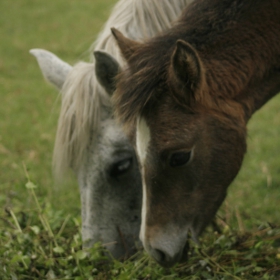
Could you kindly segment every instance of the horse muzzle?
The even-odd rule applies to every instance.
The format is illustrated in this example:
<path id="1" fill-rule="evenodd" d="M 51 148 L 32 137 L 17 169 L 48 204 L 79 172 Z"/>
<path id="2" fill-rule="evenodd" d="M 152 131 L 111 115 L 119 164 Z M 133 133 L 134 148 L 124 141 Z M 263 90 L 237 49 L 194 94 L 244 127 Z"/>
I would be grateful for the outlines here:
<path id="1" fill-rule="evenodd" d="M 148 238 L 143 242 L 145 249 L 151 257 L 163 267 L 171 267 L 177 263 L 180 262 L 186 261 L 188 257 L 189 245 L 188 240 L 187 242 L 188 232 L 181 234 L 183 233 L 178 234 L 178 232 L 169 233 L 165 231 L 153 236 L 153 238 Z"/>
<path id="2" fill-rule="evenodd" d="M 189 245 L 188 241 L 186 241 L 184 247 L 178 252 L 174 254 L 170 254 L 170 252 L 166 250 L 162 250 L 156 249 L 151 248 L 149 254 L 150 252 L 151 257 L 153 257 L 157 262 L 159 264 L 164 267 L 168 268 L 173 266 L 177 263 L 179 263 L 187 261 L 188 257 Z"/>

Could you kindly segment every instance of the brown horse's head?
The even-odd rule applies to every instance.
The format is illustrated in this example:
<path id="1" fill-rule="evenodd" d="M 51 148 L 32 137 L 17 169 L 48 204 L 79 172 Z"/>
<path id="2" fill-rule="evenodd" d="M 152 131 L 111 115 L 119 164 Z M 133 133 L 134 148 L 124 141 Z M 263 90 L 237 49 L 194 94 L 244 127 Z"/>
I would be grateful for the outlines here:
<path id="1" fill-rule="evenodd" d="M 242 107 L 238 102 L 220 99 L 218 104 L 213 101 L 207 81 L 206 70 L 197 51 L 188 43 L 180 40 L 168 50 L 170 54 L 158 45 L 157 54 L 151 57 L 148 44 L 140 44 L 129 40 L 117 31 L 113 31 L 124 56 L 128 61 L 128 69 L 119 74 L 117 88 L 114 97 L 117 113 L 120 119 L 124 124 L 134 144 L 141 168 L 143 187 L 142 220 L 140 236 L 145 248 L 152 257 L 163 266 L 171 266 L 176 262 L 185 260 L 188 248 L 187 239 L 190 233 L 195 241 L 203 230 L 211 221 L 226 195 L 227 189 L 239 170 L 246 150 L 246 129 Z M 223 110 L 217 109 L 223 103 Z"/>
<path id="2" fill-rule="evenodd" d="M 140 237 L 147 251 L 162 265 L 169 266 L 185 258 L 187 249 L 187 239 L 189 232 L 195 240 L 212 219 L 225 197 L 228 187 L 240 169 L 246 148 L 246 123 L 250 116 L 268 100 L 277 93 L 280 87 L 279 77 L 280 53 L 279 41 L 280 15 L 280 2 L 276 0 L 262 1 L 220 0 L 196 0 L 184 11 L 182 16 L 170 30 L 141 44 L 128 39 L 113 28 L 113 33 L 128 66 L 118 77 L 117 89 L 114 95 L 116 113 L 123 123 L 135 146 L 141 168 L 143 191 L 142 220 Z"/>
<path id="3" fill-rule="evenodd" d="M 188 234 L 191 233 L 193 239 L 197 241 L 200 234 L 211 221 L 226 196 L 227 188 L 239 171 L 246 148 L 245 131 L 236 129 L 216 116 L 203 112 L 194 112 L 182 109 L 170 98 L 166 98 L 152 113 L 144 116 L 138 117 L 136 127 L 136 148 L 139 160 L 142 167 L 143 189 L 142 220 L 140 237 L 146 250 L 162 265 L 169 266 L 180 260 L 185 260 L 188 246 L 187 241 Z"/>

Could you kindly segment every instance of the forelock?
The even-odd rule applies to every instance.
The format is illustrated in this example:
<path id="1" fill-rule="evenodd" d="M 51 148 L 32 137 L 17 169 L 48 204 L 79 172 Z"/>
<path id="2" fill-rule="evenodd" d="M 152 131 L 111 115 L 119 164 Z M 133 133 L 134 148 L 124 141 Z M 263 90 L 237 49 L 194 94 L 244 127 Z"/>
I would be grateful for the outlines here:
<path id="1" fill-rule="evenodd" d="M 128 67 L 117 76 L 117 88 L 115 94 L 114 92 L 113 100 L 115 107 L 116 116 L 123 124 L 126 129 L 131 129 L 135 124 L 137 116 L 145 115 L 146 112 L 156 104 L 160 96 L 160 89 L 166 84 L 166 64 L 162 58 L 161 59 L 157 56 L 151 55 L 147 45 L 143 49 L 135 53 L 128 62 Z"/>

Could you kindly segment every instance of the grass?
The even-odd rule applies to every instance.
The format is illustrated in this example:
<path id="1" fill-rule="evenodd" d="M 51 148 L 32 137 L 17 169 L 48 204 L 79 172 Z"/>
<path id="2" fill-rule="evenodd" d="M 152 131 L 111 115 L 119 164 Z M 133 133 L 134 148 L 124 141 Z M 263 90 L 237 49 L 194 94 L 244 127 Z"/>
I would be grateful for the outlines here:
<path id="1" fill-rule="evenodd" d="M 96 244 L 94 248 L 83 252 L 80 232 L 80 219 L 71 214 L 65 215 L 64 211 L 54 210 L 50 202 L 41 203 L 36 194 L 37 186 L 31 182 L 27 174 L 26 192 L 32 200 L 34 204 L 32 211 L 22 211 L 15 214 L 12 208 L 6 207 L 7 216 L 1 220 L 6 224 L 6 228 L 2 228 L 0 232 L 0 275 L 1 279 L 95 279 L 99 280 L 116 279 L 137 279 L 145 280 L 172 279 L 280 279 L 280 228 L 269 225 L 251 233 L 231 230 L 227 225 L 223 224 L 223 231 L 219 233 L 215 232 L 208 232 L 202 240 L 201 246 L 192 245 L 192 249 L 187 263 L 178 265 L 171 269 L 165 269 L 158 266 L 144 253 L 140 251 L 130 259 L 123 263 L 116 261 L 109 262 L 106 258 L 102 256 L 100 244 Z"/>
<path id="2" fill-rule="evenodd" d="M 248 127 L 248 151 L 241 171 L 229 190 L 229 194 L 218 215 L 218 223 L 222 231 L 218 233 L 210 229 L 201 238 L 202 245 L 198 248 L 194 246 L 188 262 L 171 269 L 163 269 L 153 262 L 142 251 L 133 258 L 123 263 L 116 261 L 110 263 L 100 255 L 100 245 L 96 245 L 88 254 L 81 250 L 80 220 L 80 205 L 78 188 L 74 178 L 70 178 L 64 185 L 54 186 L 51 173 L 51 159 L 59 108 L 59 102 L 56 90 L 44 83 L 36 61 L 28 52 L 31 48 L 40 47 L 52 51 L 70 63 L 89 58 L 87 51 L 109 14 L 111 6 L 117 1 L 109 0 L 53 1 L 31 0 L 0 0 L 1 15 L 0 20 L 1 43 L 0 48 L 0 241 L 0 279 L 161 279 L 280 279 L 280 227 L 279 223 L 280 211 L 280 165 L 279 152 L 280 124 L 280 96 L 276 97 L 255 114 Z"/>

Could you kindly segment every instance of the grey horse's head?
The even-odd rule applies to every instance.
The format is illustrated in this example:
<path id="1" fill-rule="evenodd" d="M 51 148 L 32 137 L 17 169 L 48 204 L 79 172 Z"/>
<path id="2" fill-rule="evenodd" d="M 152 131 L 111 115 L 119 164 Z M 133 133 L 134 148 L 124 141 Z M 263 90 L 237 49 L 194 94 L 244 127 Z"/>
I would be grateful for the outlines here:
<path id="1" fill-rule="evenodd" d="M 92 84 L 98 83 L 95 77 L 95 64 L 83 63 L 73 67 L 66 63 L 50 52 L 38 49 L 34 49 L 30 51 L 37 59 L 42 72 L 45 79 L 62 91 L 62 105 L 56 140 L 54 155 L 54 164 L 58 174 L 64 167 L 71 167 L 76 174 L 80 189 L 82 210 L 82 235 L 85 247 L 89 247 L 100 241 L 114 258 L 124 258 L 135 252 L 135 245 L 138 240 L 139 231 L 141 222 L 141 202 L 142 196 L 141 179 L 134 151 L 119 125 L 113 117 L 109 94 L 110 90 Z M 87 119 L 96 118 L 95 122 L 89 121 L 80 121 L 82 115 Z M 98 119 L 93 111 L 98 110 Z M 87 105 L 87 111 L 82 107 Z M 96 125 L 88 125 L 94 123 Z"/>

